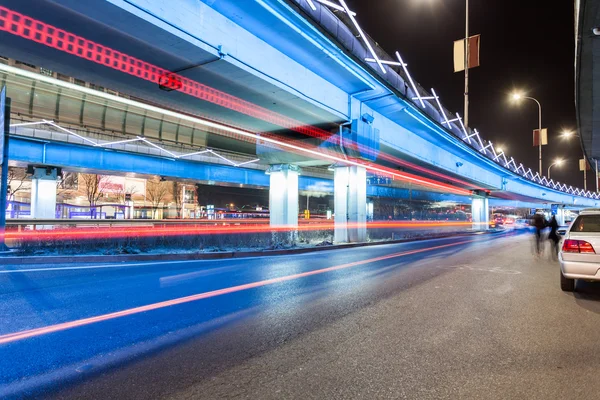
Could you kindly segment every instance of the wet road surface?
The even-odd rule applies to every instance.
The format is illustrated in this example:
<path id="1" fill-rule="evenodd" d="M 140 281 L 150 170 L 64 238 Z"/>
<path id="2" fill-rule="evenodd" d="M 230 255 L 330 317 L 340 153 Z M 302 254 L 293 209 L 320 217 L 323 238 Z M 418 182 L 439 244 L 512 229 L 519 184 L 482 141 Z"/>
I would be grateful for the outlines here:
<path id="1" fill-rule="evenodd" d="M 529 399 L 600 398 L 600 382 L 597 378 L 600 356 L 600 284 L 579 282 L 576 294 L 564 294 L 558 287 L 558 265 L 547 257 L 533 258 L 529 235 L 478 235 L 287 256 L 225 260 L 88 265 L 0 266 L 0 397 L 149 399 L 153 398 L 196 399 L 246 398 L 251 399 L 388 399 L 525 398 Z"/>

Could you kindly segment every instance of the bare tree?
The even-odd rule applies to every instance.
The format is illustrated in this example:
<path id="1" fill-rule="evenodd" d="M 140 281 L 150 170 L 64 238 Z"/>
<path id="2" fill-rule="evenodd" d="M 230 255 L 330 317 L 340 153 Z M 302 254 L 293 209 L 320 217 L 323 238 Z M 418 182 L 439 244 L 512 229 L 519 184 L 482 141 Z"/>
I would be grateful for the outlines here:
<path id="1" fill-rule="evenodd" d="M 116 198 L 119 204 L 126 204 L 126 201 L 127 197 L 130 197 L 137 193 L 136 186 L 134 185 L 131 185 L 127 186 L 122 186 L 118 189 L 116 190 L 115 195 Z"/>
<path id="2" fill-rule="evenodd" d="M 99 200 L 104 194 L 108 188 L 110 184 L 110 177 L 105 175 L 89 174 L 81 174 L 81 181 L 84 185 L 84 188 L 83 188 L 86 198 L 90 205 L 90 215 L 93 219 L 94 214 L 94 210 Z"/>
<path id="3" fill-rule="evenodd" d="M 61 199 L 62 201 L 71 199 L 76 196 L 76 192 L 78 188 L 78 178 L 79 174 L 76 172 L 69 172 L 62 170 L 62 179 L 57 180 L 57 197 Z"/>
<path id="4" fill-rule="evenodd" d="M 183 201 L 182 197 L 183 191 L 183 185 L 177 181 L 173 181 L 172 184 L 172 192 L 174 199 L 177 214 L 177 218 L 181 218 L 182 216 L 181 214 Z"/>
<path id="5" fill-rule="evenodd" d="M 170 190 L 168 182 L 159 180 L 155 178 L 147 181 L 146 190 L 146 197 L 151 203 L 153 211 L 153 218 L 156 218 L 158 208 L 168 194 Z"/>
<path id="6" fill-rule="evenodd" d="M 26 169 L 17 167 L 9 167 L 8 174 L 8 187 L 10 195 L 9 199 L 13 200 L 16 193 L 22 190 L 27 188 L 27 183 L 28 179 Z"/>

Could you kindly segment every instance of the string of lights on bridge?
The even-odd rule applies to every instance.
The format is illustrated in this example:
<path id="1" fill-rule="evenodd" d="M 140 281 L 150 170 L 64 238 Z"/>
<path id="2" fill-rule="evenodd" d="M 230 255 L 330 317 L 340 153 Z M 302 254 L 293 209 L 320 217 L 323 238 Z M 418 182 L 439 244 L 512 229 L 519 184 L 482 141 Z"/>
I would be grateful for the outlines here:
<path id="1" fill-rule="evenodd" d="M 526 169 L 522 163 L 517 164 L 513 157 L 507 158 L 504 151 L 495 149 L 491 141 L 484 140 L 476 128 L 470 135 L 465 127 L 462 118 L 458 112 L 453 119 L 449 119 L 433 87 L 430 94 L 422 96 L 419 91 L 408 69 L 408 65 L 402 58 L 399 52 L 395 52 L 396 60 L 387 60 L 378 56 L 368 38 L 356 20 L 357 14 L 350 9 L 344 0 L 340 0 L 336 3 L 328 0 L 305 0 L 313 11 L 318 11 L 315 3 L 319 3 L 334 10 L 345 13 L 349 18 L 371 56 L 364 59 L 367 63 L 377 64 L 383 74 L 387 74 L 386 66 L 392 66 L 401 67 L 414 94 L 410 99 L 432 118 L 426 107 L 426 102 L 437 108 L 441 117 L 439 123 L 451 130 L 453 125 L 463 133 L 461 139 L 471 147 L 495 162 L 509 170 L 536 183 L 574 195 L 582 196 L 596 199 L 600 198 L 600 194 L 569 186 L 545 177 L 533 172 L 530 168 Z"/>

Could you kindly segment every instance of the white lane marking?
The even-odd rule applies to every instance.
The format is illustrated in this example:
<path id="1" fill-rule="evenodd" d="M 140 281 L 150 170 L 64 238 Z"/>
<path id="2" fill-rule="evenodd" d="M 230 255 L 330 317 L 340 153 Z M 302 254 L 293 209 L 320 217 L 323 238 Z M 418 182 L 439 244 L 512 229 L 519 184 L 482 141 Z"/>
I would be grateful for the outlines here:
<path id="1" fill-rule="evenodd" d="M 445 269 L 452 269 L 463 270 L 474 271 L 487 272 L 503 274 L 514 275 L 521 274 L 521 271 L 513 270 L 502 269 L 501 267 L 486 268 L 469 265 L 457 265 L 455 266 L 438 266 L 438 268 Z"/>
<path id="2" fill-rule="evenodd" d="M 186 282 L 192 279 L 218 274 L 234 270 L 238 268 L 237 266 L 225 266 L 207 269 L 203 269 L 203 270 L 180 274 L 168 276 L 163 277 L 159 278 L 160 286 L 165 287 L 172 286 L 180 282 Z"/>
<path id="3" fill-rule="evenodd" d="M 201 260 L 189 260 L 167 261 L 150 261 L 138 263 L 122 264 L 91 265 L 84 266 L 62 267 L 36 268 L 8 270 L 0 270 L 0 274 L 5 273 L 35 272 L 52 271 L 77 270 L 113 268 L 136 267 L 145 266 L 149 267 L 157 265 L 172 264 L 186 263 L 208 261 L 237 260 L 241 260 L 241 258 L 234 259 L 230 258 L 225 259 Z"/>

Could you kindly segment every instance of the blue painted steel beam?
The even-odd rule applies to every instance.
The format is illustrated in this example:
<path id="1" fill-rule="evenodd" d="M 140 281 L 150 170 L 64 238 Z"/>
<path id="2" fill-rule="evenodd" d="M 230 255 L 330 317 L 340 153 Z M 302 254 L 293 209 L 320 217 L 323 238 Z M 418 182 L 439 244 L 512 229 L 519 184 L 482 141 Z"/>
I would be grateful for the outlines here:
<path id="1" fill-rule="evenodd" d="M 269 188 L 269 177 L 264 171 L 223 165 L 202 163 L 186 160 L 176 160 L 163 157 L 133 153 L 103 148 L 98 148 L 61 142 L 53 142 L 14 136 L 10 138 L 9 159 L 20 164 L 46 165 L 98 172 L 118 174 L 134 173 L 142 175 L 154 175 L 177 179 L 214 182 L 215 185 L 224 184 L 250 185 Z M 367 196 L 378 197 L 435 201 L 452 201 L 467 204 L 471 201 L 468 197 L 446 194 L 373 185 L 367 185 Z M 333 180 L 300 175 L 299 180 L 299 190 L 333 194 Z"/>
<path id="2" fill-rule="evenodd" d="M 145 175 L 154 175 L 182 179 L 191 179 L 199 181 L 210 181 L 233 184 L 239 184 L 265 186 L 269 186 L 269 177 L 262 171 L 215 164 L 208 164 L 184 160 L 176 160 L 148 155 L 124 152 L 110 149 L 104 149 L 58 142 L 47 142 L 23 138 L 11 137 L 9 147 L 9 159 L 20 163 L 50 165 L 77 169 L 119 174 L 134 173 Z"/>

